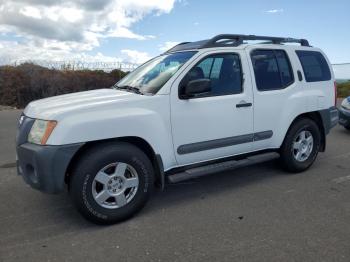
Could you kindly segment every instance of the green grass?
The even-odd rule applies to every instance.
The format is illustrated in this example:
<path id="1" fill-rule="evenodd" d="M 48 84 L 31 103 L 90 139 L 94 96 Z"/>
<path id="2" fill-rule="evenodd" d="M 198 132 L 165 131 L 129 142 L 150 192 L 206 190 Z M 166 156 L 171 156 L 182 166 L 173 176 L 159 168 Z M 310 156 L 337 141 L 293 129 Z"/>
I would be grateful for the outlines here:
<path id="1" fill-rule="evenodd" d="M 342 83 L 337 82 L 337 89 L 338 97 L 342 97 L 341 98 L 350 96 L 350 80 L 346 82 L 340 82 Z"/>

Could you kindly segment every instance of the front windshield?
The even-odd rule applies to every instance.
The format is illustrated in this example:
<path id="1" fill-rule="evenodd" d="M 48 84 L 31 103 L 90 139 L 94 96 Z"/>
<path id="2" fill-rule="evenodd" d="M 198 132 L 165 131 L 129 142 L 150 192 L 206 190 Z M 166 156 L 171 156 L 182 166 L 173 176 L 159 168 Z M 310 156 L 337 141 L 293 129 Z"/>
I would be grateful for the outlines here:
<path id="1" fill-rule="evenodd" d="M 185 52 L 180 52 L 169 54 L 165 54 L 158 56 L 142 65 L 127 75 L 116 84 L 115 88 L 121 88 L 136 89 L 140 92 L 145 94 L 148 93 L 154 94 L 158 92 L 163 85 L 174 75 L 179 68 L 193 56 L 197 52 L 193 51 L 189 51 Z"/>

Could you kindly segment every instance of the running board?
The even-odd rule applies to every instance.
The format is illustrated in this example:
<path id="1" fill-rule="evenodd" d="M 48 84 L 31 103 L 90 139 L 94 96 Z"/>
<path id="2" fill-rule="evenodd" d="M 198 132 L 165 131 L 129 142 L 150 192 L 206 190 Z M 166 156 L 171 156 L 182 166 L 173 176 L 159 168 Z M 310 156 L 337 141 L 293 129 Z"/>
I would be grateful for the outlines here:
<path id="1" fill-rule="evenodd" d="M 205 166 L 197 167 L 189 169 L 185 171 L 167 176 L 169 183 L 175 183 L 195 178 L 215 173 L 221 172 L 238 168 L 252 165 L 272 160 L 278 158 L 280 154 L 273 152 L 269 152 L 271 153 L 267 153 L 256 155 L 250 156 L 246 158 L 239 160 L 231 160 L 224 162 L 216 163 Z"/>

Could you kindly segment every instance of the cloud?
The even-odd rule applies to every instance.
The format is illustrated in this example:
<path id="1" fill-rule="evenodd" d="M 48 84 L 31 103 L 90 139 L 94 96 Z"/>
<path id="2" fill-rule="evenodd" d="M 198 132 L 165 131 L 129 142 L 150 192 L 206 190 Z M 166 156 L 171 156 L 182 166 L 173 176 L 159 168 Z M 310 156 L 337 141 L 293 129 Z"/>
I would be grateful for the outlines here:
<path id="1" fill-rule="evenodd" d="M 273 9 L 269 10 L 263 11 L 264 13 L 271 14 L 283 13 L 285 11 L 282 9 Z"/>
<path id="2" fill-rule="evenodd" d="M 34 46 L 43 53 L 51 53 L 55 55 L 59 53 L 58 51 L 69 52 L 74 55 L 76 53 L 89 51 L 99 46 L 102 39 L 109 38 L 126 38 L 140 40 L 154 39 L 154 35 L 146 35 L 140 34 L 132 30 L 133 25 L 141 20 L 148 15 L 156 15 L 168 13 L 173 9 L 175 0 L 45 0 L 0 0 L 0 34 L 7 34 L 22 39 L 22 42 L 28 43 L 28 49 L 33 48 L 34 53 L 37 53 Z M 19 50 L 12 49 L 12 52 L 28 50 L 19 43 L 13 45 Z"/>
<path id="3" fill-rule="evenodd" d="M 150 55 L 148 53 L 144 52 L 137 51 L 137 50 L 124 49 L 120 51 L 122 52 L 121 53 L 127 56 L 127 58 L 125 60 L 128 62 L 139 64 L 143 63 L 151 59 Z"/>
<path id="4" fill-rule="evenodd" d="M 178 0 L 178 2 L 184 6 L 188 6 L 189 4 L 190 3 L 186 0 Z"/>
<path id="5" fill-rule="evenodd" d="M 93 55 L 88 54 L 85 52 L 71 52 L 70 47 L 61 42 L 54 44 L 51 42 L 47 43 L 43 42 L 44 46 L 38 47 L 38 43 L 31 41 L 24 44 L 20 43 L 16 41 L 0 41 L 0 65 L 34 61 L 48 61 L 52 62 L 57 61 L 73 61 L 96 62 L 118 62 L 122 61 L 122 58 L 107 56 L 100 53 Z"/>
<path id="6" fill-rule="evenodd" d="M 52 45 L 52 42 L 46 43 L 47 46 L 44 46 L 40 48 L 37 47 L 37 43 L 30 41 L 24 44 L 16 41 L 0 41 L 0 65 L 17 63 L 18 64 L 25 62 L 33 62 L 41 64 L 41 62 L 79 62 L 85 62 L 89 63 L 100 62 L 125 62 L 138 64 L 142 64 L 152 58 L 147 52 L 143 52 L 136 50 L 126 49 L 120 50 L 120 55 L 115 57 L 103 55 L 102 53 L 99 53 L 92 55 L 85 52 L 71 52 L 69 47 L 65 46 L 60 42 L 56 43 L 56 45 Z M 17 50 L 14 53 L 13 50 Z"/>
<path id="7" fill-rule="evenodd" d="M 43 19 L 34 18 L 33 16 L 29 16 L 10 11 L 8 12 L 0 13 L 0 23 L 4 28 L 8 27 L 9 31 L 13 28 L 17 35 L 22 35 L 28 38 L 36 38 L 42 40 L 48 40 L 82 42 L 86 42 L 87 40 L 84 36 L 84 29 L 82 25 L 72 23 L 66 20 L 62 20 L 58 23 L 50 19 L 43 20 Z"/>
<path id="8" fill-rule="evenodd" d="M 163 44 L 159 46 L 159 50 L 162 52 L 164 52 L 168 50 L 176 45 L 180 43 L 181 42 L 168 41 Z"/>
<path id="9" fill-rule="evenodd" d="M 30 17 L 40 19 L 42 18 L 41 14 L 39 9 L 38 9 L 34 7 L 29 6 L 22 8 L 18 11 L 22 14 L 28 17 Z"/>

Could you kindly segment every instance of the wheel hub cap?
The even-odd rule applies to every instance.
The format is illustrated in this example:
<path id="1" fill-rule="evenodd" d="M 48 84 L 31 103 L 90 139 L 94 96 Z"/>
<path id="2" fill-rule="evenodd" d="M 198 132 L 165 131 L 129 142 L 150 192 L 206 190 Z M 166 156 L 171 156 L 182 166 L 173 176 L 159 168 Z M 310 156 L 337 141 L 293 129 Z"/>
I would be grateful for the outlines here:
<path id="1" fill-rule="evenodd" d="M 102 168 L 96 175 L 92 184 L 92 192 L 94 199 L 100 206 L 111 209 L 115 208 L 119 208 L 125 205 L 131 201 L 134 197 L 137 191 L 139 183 L 138 175 L 135 169 L 131 165 L 121 162 L 110 164 Z"/>
<path id="2" fill-rule="evenodd" d="M 108 190 L 110 194 L 114 194 L 120 191 L 124 190 L 124 186 L 125 184 L 123 179 L 119 177 L 114 177 L 114 179 L 110 179 L 108 182 L 107 190 Z"/>
<path id="3" fill-rule="evenodd" d="M 310 156 L 312 152 L 313 148 L 313 141 L 314 143 L 313 137 L 310 131 L 302 130 L 296 137 L 293 143 L 293 155 L 296 160 L 300 162 L 306 161 Z"/>

